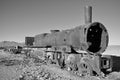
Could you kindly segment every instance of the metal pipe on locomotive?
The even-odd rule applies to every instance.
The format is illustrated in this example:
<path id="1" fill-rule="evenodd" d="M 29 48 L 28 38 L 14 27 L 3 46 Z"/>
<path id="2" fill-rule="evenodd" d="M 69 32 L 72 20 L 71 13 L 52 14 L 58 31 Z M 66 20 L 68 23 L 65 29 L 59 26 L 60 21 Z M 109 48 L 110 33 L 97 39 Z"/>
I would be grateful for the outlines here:
<path id="1" fill-rule="evenodd" d="M 51 30 L 51 33 L 45 33 L 37 35 L 34 38 L 34 46 L 41 47 L 39 48 L 44 48 L 46 49 L 45 53 L 49 58 L 49 60 L 53 63 L 54 63 L 62 68 L 67 68 L 67 70 L 70 70 L 77 73 L 79 75 L 84 75 L 82 76 L 91 75 L 95 75 L 93 74 L 101 75 L 101 55 L 106 49 L 108 45 L 108 33 L 105 27 L 102 23 L 98 22 L 92 22 L 92 8 L 91 6 L 87 6 L 86 8 L 85 6 L 85 24 L 83 25 L 81 25 L 72 29 L 65 30 L 61 31 L 57 30 Z"/>

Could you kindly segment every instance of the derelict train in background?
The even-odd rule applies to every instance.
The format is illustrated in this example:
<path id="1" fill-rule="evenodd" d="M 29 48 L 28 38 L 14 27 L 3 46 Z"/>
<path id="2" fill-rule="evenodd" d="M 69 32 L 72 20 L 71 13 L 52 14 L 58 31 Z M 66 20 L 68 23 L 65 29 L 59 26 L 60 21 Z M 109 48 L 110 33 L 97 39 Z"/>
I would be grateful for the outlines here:
<path id="1" fill-rule="evenodd" d="M 105 61 L 102 61 L 101 55 L 106 49 L 108 45 L 108 33 L 105 27 L 102 23 L 98 22 L 92 22 L 92 7 L 88 6 L 85 9 L 85 25 L 83 25 L 76 27 L 75 28 L 61 31 L 57 30 L 51 30 L 51 33 L 45 33 L 37 35 L 34 38 L 34 47 L 37 46 L 35 47 L 41 48 L 45 48 L 45 52 L 44 55 L 45 53 L 48 59 L 49 57 L 50 62 L 55 64 L 63 68 L 67 68 L 67 70 L 72 70 L 70 71 L 76 72 L 76 74 L 85 76 L 86 75 L 95 75 L 93 74 L 101 75 L 101 70 L 106 70 L 110 67 L 105 65 L 107 64 L 100 65 Z"/>

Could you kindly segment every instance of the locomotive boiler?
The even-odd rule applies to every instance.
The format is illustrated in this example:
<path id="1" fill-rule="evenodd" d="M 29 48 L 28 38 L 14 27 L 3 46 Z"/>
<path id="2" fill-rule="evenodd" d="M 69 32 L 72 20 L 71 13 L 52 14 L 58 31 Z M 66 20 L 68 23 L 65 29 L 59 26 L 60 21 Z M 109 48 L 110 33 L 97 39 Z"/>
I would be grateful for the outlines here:
<path id="1" fill-rule="evenodd" d="M 92 22 L 92 10 L 91 6 L 89 6 L 85 8 L 85 24 L 74 28 L 60 31 L 58 30 L 51 30 L 51 33 L 45 33 L 37 35 L 34 38 L 34 46 L 38 46 L 40 48 L 45 48 L 45 53 L 51 62 L 56 64 L 62 68 L 67 68 L 65 69 L 72 71 L 77 73 L 75 74 L 82 75 L 92 75 L 94 74 L 101 75 L 101 67 L 102 69 L 101 62 L 101 55 L 106 49 L 108 45 L 108 33 L 105 27 L 102 23 L 98 22 Z"/>
<path id="2" fill-rule="evenodd" d="M 35 45 L 37 46 L 41 46 L 45 47 L 49 46 L 53 47 L 51 46 L 67 46 L 71 48 L 76 51 L 78 50 L 82 50 L 86 51 L 90 53 L 102 53 L 106 48 L 108 44 L 108 34 L 106 29 L 103 24 L 102 24 L 98 22 L 94 22 L 86 25 L 79 26 L 75 28 L 67 30 L 60 31 L 58 30 L 52 30 L 51 33 L 46 33 L 38 35 L 35 36 Z"/>

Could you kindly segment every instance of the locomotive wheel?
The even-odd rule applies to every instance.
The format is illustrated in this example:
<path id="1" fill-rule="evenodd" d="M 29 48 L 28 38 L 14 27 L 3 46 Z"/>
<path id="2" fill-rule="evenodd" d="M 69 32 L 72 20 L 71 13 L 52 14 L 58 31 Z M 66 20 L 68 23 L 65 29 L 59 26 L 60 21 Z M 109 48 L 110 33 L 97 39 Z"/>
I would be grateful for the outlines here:
<path id="1" fill-rule="evenodd" d="M 78 75 L 81 76 L 91 76 L 92 74 L 92 70 L 91 66 L 87 63 L 85 62 L 81 62 L 78 67 Z"/>
<path id="2" fill-rule="evenodd" d="M 52 60 L 50 59 L 47 60 L 48 64 L 52 64 Z"/>

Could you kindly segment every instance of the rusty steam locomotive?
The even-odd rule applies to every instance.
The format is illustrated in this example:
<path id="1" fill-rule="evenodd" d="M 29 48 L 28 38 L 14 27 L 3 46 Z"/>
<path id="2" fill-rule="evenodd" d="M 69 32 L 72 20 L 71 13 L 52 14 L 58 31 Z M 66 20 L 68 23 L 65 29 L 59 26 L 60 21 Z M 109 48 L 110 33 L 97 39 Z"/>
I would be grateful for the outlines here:
<path id="1" fill-rule="evenodd" d="M 45 48 L 44 53 L 47 57 L 51 63 L 54 63 L 62 68 L 67 68 L 65 69 L 72 71 L 77 73 L 75 74 L 82 75 L 92 75 L 96 74 L 97 75 L 101 75 L 101 70 L 104 66 L 103 64 L 101 67 L 101 56 L 102 54 L 106 49 L 108 45 L 108 41 L 109 37 L 108 38 L 108 33 L 105 27 L 102 23 L 98 22 L 92 22 L 92 8 L 91 6 L 87 6 L 85 9 L 85 25 L 83 25 L 76 27 L 75 28 L 61 31 L 57 30 L 51 30 L 51 33 L 45 33 L 37 35 L 34 38 L 34 46 L 41 48 Z"/>

